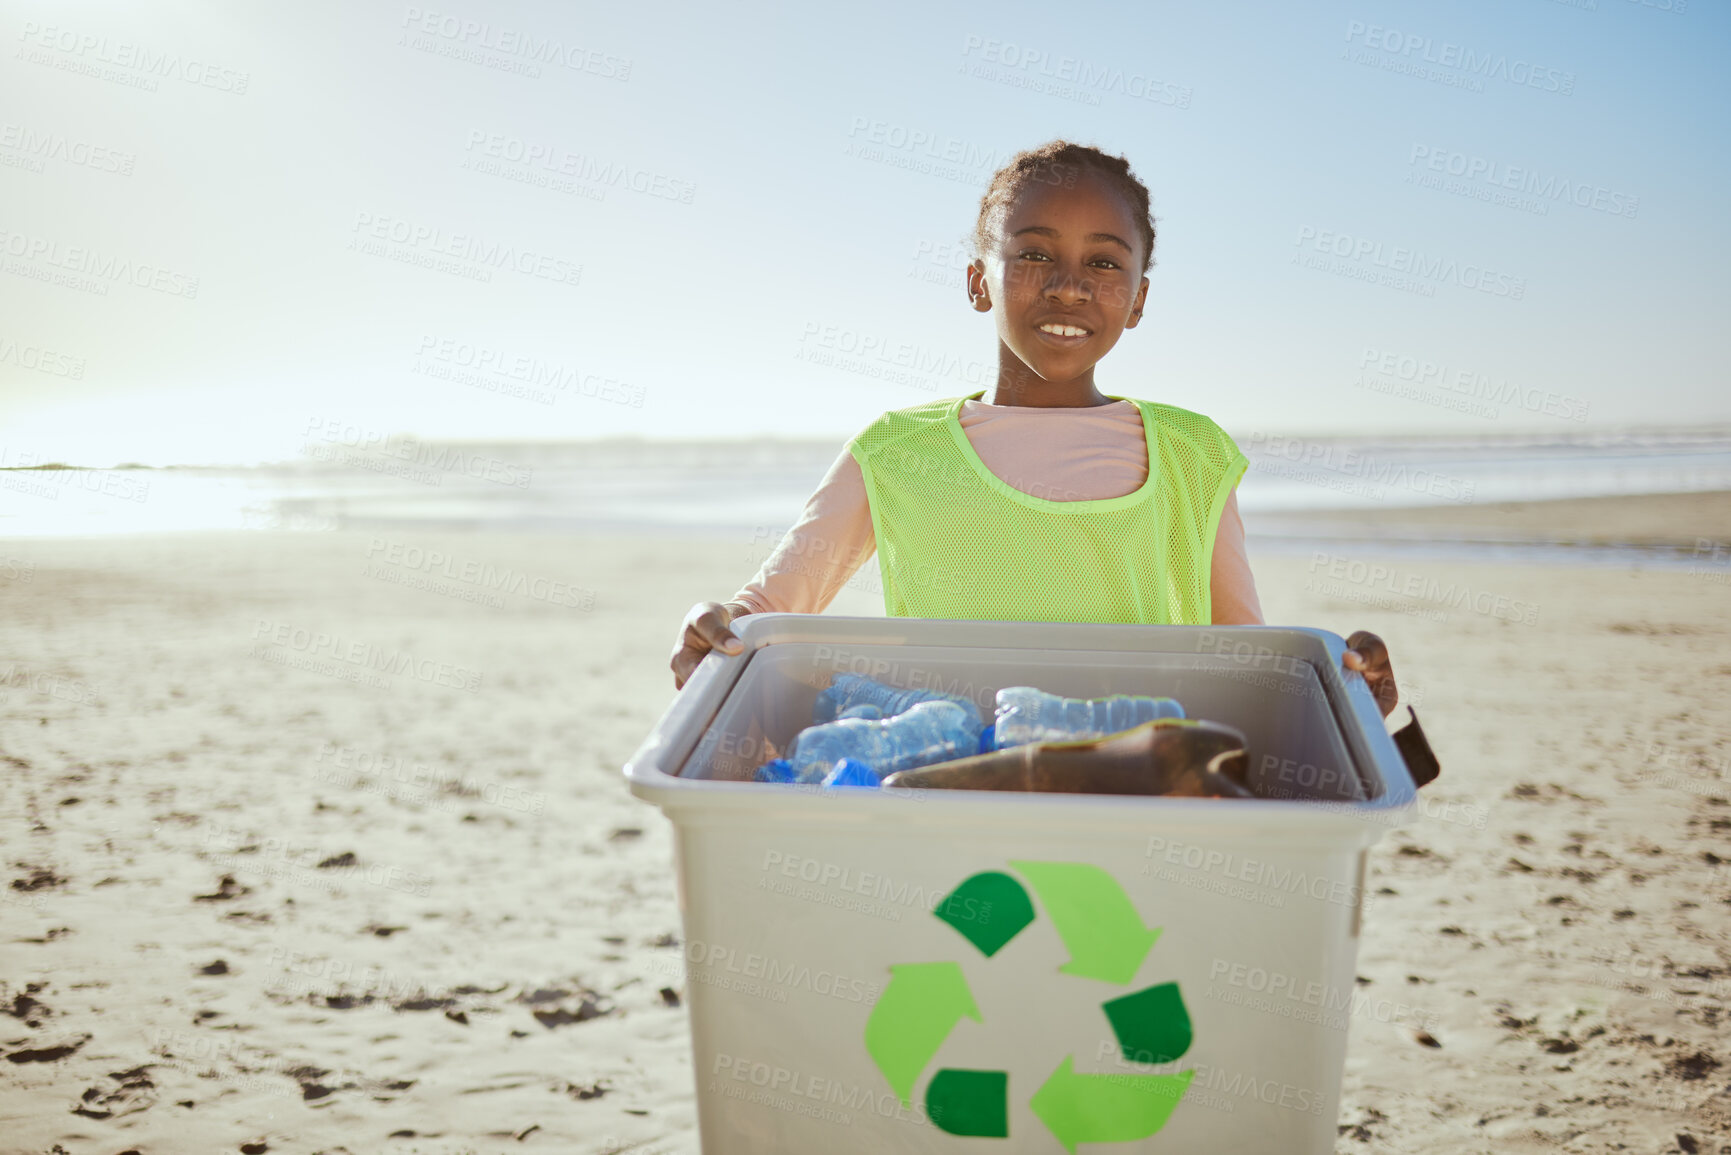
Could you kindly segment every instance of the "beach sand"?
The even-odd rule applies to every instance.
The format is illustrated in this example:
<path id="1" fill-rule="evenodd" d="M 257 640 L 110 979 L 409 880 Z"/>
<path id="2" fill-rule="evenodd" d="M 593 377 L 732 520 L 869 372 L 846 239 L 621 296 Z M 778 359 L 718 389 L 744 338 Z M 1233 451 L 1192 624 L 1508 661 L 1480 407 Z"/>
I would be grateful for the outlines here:
<path id="1" fill-rule="evenodd" d="M 1271 533 L 1316 533 L 1379 540 L 1540 543 L 1581 546 L 1637 545 L 1666 547 L 1711 558 L 1716 551 L 1722 565 L 1731 537 L 1731 492 L 1690 493 L 1514 502 L 1445 504 L 1416 509 L 1364 509 L 1275 514 L 1246 515 L 1247 530 Z"/>
<path id="2" fill-rule="evenodd" d="M 6 1151 L 307 1153 L 696 1152 L 695 1111 L 669 825 L 628 793 L 618 771 L 673 696 L 667 658 L 676 624 L 692 601 L 730 596 L 758 564 L 763 542 L 584 540 L 393 532 L 4 541 L 0 547 L 0 841 L 6 849 L 0 915 L 0 1144 Z M 1255 564 L 1269 621 L 1382 633 L 1444 766 L 1417 819 L 1376 846 L 1358 972 L 1372 1011 L 1352 1017 L 1338 1150 L 1421 1154 L 1731 1150 L 1731 763 L 1731 568 L 1723 554 L 1689 571 L 1385 561 L 1367 544 L 1329 558 L 1268 556 Z M 489 605 L 463 576 L 486 562 L 542 579 Z M 379 675 L 350 660 L 373 646 L 413 656 L 403 672 Z M 880 614 L 869 570 L 830 612 Z M 1727 535 L 1708 517 L 1666 530 L 1679 541 Z M 1605 507 L 1601 516 L 1651 524 L 1660 514 Z"/>

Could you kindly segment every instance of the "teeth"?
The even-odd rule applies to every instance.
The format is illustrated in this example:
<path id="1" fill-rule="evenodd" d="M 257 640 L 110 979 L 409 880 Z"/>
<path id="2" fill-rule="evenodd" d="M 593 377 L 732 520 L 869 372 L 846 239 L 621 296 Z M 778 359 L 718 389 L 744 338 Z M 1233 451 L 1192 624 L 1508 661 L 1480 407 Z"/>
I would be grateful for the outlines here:
<path id="1" fill-rule="evenodd" d="M 1078 327 L 1056 323 L 1047 323 L 1040 326 L 1040 330 L 1058 335 L 1075 337 L 1086 336 L 1088 331 Z"/>

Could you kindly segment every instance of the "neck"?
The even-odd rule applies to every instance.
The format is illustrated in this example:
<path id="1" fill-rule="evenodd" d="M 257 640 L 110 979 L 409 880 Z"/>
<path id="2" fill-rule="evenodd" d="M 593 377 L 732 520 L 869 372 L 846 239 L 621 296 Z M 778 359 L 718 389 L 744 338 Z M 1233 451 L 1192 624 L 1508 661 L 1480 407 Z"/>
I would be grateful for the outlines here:
<path id="1" fill-rule="evenodd" d="M 999 371 L 996 381 L 981 400 L 993 405 L 1027 407 L 1058 407 L 1081 408 L 1109 404 L 1113 401 L 1099 392 L 1094 386 L 1092 366 L 1075 378 L 1064 381 L 1050 381 L 1040 378 L 1007 347 L 1000 342 Z"/>

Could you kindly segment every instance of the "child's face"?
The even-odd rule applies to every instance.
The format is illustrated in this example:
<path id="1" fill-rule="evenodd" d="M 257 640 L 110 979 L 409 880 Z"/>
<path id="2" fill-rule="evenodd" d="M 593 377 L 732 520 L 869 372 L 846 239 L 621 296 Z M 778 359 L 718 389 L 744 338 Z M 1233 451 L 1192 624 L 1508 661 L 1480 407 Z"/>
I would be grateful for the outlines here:
<path id="1" fill-rule="evenodd" d="M 1084 169 L 1068 185 L 1032 183 L 1008 207 L 995 251 L 986 253 L 968 269 L 968 290 L 977 310 L 995 309 L 1000 341 L 1045 382 L 1064 382 L 1091 375 L 1092 368 L 1139 319 L 1149 282 L 1141 274 L 1140 235 L 1128 200 L 1100 176 Z"/>

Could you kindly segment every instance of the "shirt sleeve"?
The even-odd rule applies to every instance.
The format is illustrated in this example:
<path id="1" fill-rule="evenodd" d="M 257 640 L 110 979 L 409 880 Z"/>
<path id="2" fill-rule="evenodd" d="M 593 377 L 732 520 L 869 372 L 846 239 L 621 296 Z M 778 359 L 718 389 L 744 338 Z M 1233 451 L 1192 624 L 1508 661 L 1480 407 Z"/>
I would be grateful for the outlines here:
<path id="1" fill-rule="evenodd" d="M 1238 510 L 1235 489 L 1227 498 L 1219 520 L 1210 566 L 1210 595 L 1213 625 L 1260 625 L 1264 622 L 1246 552 L 1244 527 Z"/>
<path id="2" fill-rule="evenodd" d="M 744 610 L 735 614 L 769 612 L 820 613 L 875 551 L 875 538 L 863 475 L 851 452 L 844 448 L 804 507 L 801 517 L 764 561 L 753 579 L 736 594 L 730 603 Z"/>

